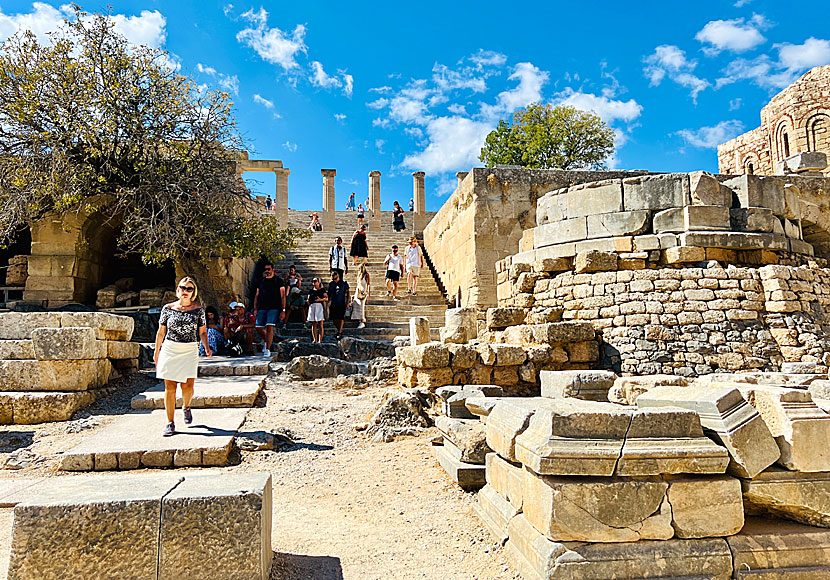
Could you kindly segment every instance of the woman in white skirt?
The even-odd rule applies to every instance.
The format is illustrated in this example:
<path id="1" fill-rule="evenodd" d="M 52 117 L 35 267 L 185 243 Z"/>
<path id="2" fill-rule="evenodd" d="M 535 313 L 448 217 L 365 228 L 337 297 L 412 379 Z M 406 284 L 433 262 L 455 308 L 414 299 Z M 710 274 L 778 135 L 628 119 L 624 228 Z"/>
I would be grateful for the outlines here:
<path id="1" fill-rule="evenodd" d="M 323 323 L 324 319 L 323 304 L 328 301 L 327 291 L 322 287 L 320 278 L 314 277 L 312 283 L 312 288 L 309 292 L 308 303 L 308 312 L 307 321 L 311 323 L 312 327 L 312 334 L 313 342 L 318 343 L 322 342 L 323 338 Z"/>
<path id="2" fill-rule="evenodd" d="M 351 319 L 360 321 L 357 329 L 365 328 L 366 317 L 365 316 L 365 308 L 366 302 L 370 296 L 371 292 L 370 277 L 365 264 L 361 264 L 358 271 L 358 278 L 355 295 L 352 301 L 352 310 Z"/>
<path id="3" fill-rule="evenodd" d="M 191 277 L 184 277 L 179 283 L 176 292 L 179 300 L 164 306 L 161 311 L 156 339 L 154 361 L 157 369 L 156 377 L 165 381 L 165 406 L 168 422 L 163 432 L 163 436 L 171 436 L 175 434 L 174 416 L 176 404 L 176 395 L 177 385 L 181 384 L 183 404 L 184 423 L 188 425 L 193 421 L 190 405 L 194 391 L 194 384 L 198 368 L 198 345 L 201 340 L 208 358 L 213 354 L 208 343 L 205 309 L 196 301 L 198 293 L 196 282 Z"/>

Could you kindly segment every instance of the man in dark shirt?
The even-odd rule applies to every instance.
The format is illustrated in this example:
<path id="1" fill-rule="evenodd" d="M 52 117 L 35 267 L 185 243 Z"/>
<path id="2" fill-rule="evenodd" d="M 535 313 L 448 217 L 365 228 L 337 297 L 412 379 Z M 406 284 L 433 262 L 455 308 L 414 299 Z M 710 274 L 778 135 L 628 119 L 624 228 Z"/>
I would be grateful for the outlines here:
<path id="1" fill-rule="evenodd" d="M 254 311 L 256 318 L 256 330 L 265 342 L 264 356 L 269 357 L 274 334 L 274 329 L 278 322 L 284 319 L 285 313 L 285 288 L 283 280 L 276 274 L 273 264 L 266 262 L 263 272 L 263 277 L 257 289 L 254 301 Z"/>
<path id="2" fill-rule="evenodd" d="M 348 283 L 340 279 L 340 274 L 336 271 L 332 271 L 332 280 L 328 287 L 329 310 L 329 316 L 333 323 L 336 329 L 336 333 L 335 338 L 339 340 L 342 335 L 342 331 L 344 322 L 345 312 L 350 296 Z"/>

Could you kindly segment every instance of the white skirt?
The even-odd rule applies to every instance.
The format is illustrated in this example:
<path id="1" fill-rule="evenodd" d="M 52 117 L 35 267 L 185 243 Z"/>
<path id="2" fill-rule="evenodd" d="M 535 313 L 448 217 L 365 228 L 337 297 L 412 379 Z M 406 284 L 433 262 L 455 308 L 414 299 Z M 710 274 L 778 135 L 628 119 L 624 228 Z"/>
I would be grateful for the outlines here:
<path id="1" fill-rule="evenodd" d="M 182 383 L 192 378 L 196 378 L 198 373 L 198 342 L 183 343 L 164 340 L 160 348 L 156 372 L 156 378 Z"/>
<path id="2" fill-rule="evenodd" d="M 359 320 L 365 323 L 365 301 L 355 297 L 352 301 L 352 307 L 351 320 Z"/>
<path id="3" fill-rule="evenodd" d="M 319 303 L 312 303 L 309 307 L 307 319 L 308 322 L 315 322 L 324 321 L 323 304 L 318 302 Z"/>

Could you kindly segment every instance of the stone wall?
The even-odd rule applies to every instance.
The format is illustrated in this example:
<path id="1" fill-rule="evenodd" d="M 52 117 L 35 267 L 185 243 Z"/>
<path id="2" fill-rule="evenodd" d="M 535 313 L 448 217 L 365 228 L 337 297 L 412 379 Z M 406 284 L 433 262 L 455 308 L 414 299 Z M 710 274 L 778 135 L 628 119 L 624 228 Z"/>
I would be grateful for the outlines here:
<path id="1" fill-rule="evenodd" d="M 483 310 L 496 304 L 494 269 L 496 261 L 516 253 L 524 231 L 536 226 L 536 200 L 549 191 L 580 183 L 644 174 L 647 172 L 608 171 L 604 172 L 494 168 L 473 168 L 424 230 L 424 243 L 439 276 L 450 297 L 461 296 L 461 306 Z"/>
<path id="2" fill-rule="evenodd" d="M 761 126 L 718 146 L 719 172 L 726 174 L 753 173 L 771 175 L 776 173 L 776 163 L 796 154 L 806 152 L 823 152 L 830 155 L 830 65 L 812 68 L 794 83 L 776 95 L 761 111 Z M 825 175 L 830 171 L 825 168 Z"/>

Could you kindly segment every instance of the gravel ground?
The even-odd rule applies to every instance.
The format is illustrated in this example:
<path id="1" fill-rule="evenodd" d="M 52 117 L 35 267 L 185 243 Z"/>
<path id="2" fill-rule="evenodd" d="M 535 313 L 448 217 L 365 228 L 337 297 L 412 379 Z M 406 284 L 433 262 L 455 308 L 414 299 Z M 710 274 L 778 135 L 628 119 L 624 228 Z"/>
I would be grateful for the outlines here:
<path id="1" fill-rule="evenodd" d="M 366 422 L 387 387 L 373 384 L 361 391 L 337 389 L 333 380 L 294 382 L 273 373 L 267 377 L 260 406 L 251 410 L 240 432 L 283 431 L 294 441 L 275 451 L 238 451 L 232 465 L 219 470 L 230 472 L 268 471 L 273 477 L 273 522 L 272 545 L 275 553 L 271 580 L 397 579 L 512 579 L 520 578 L 509 569 L 500 548 L 479 524 L 471 508 L 476 494 L 462 491 L 447 477 L 433 458 L 428 438 L 435 429 L 418 438 L 405 437 L 389 443 L 371 443 L 355 426 Z M 43 458 L 19 470 L 0 469 L 0 479 L 30 477 L 91 477 L 86 474 L 68 474 L 57 470 L 61 454 L 129 409 L 129 398 L 154 383 L 147 375 L 138 374 L 123 380 L 116 395 L 94 404 L 74 422 L 0 428 L 0 465 L 15 448 L 28 447 Z M 0 509 L 0 578 L 5 578 L 11 538 L 12 509 Z"/>

